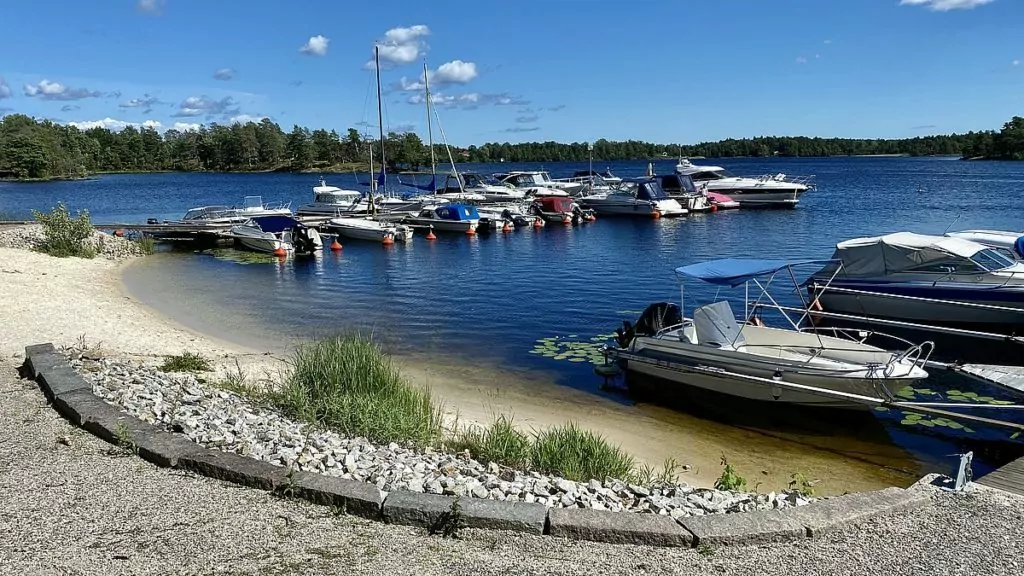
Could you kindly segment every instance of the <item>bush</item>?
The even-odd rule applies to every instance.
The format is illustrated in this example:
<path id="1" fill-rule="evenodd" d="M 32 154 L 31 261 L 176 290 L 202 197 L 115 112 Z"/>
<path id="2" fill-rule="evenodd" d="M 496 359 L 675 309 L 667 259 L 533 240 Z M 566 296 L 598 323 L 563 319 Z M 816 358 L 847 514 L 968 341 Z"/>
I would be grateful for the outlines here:
<path id="1" fill-rule="evenodd" d="M 633 458 L 598 434 L 581 428 L 576 424 L 571 422 L 564 425 L 551 428 L 537 433 L 533 445 L 531 462 L 533 469 L 542 473 L 559 475 L 567 479 L 578 481 L 586 481 L 592 479 L 603 480 L 609 477 L 616 478 L 630 478 L 635 464 Z"/>
<path id="2" fill-rule="evenodd" d="M 164 372 L 204 372 L 212 370 L 210 361 L 198 353 L 185 352 L 181 355 L 175 356 L 166 356 L 164 362 L 158 369 Z"/>
<path id="3" fill-rule="evenodd" d="M 33 210 L 33 217 L 43 226 L 44 240 L 38 248 L 41 252 L 57 257 L 70 257 L 93 258 L 96 254 L 95 249 L 86 242 L 92 236 L 94 231 L 87 211 L 79 211 L 76 217 L 72 218 L 64 203 L 58 203 L 49 214 Z"/>
<path id="4" fill-rule="evenodd" d="M 309 422 L 322 424 L 350 436 L 362 436 L 376 442 L 392 442 L 424 446 L 439 440 L 442 428 L 442 414 L 440 408 L 434 405 L 429 391 L 415 387 L 406 382 L 388 357 L 370 339 L 359 336 L 343 336 L 301 346 L 294 354 L 292 373 L 285 381 L 280 391 L 270 394 L 269 401 L 293 417 Z"/>
<path id="5" fill-rule="evenodd" d="M 136 240 L 140 250 L 143 255 L 150 255 L 154 254 L 155 250 L 155 240 L 150 237 L 141 237 Z"/>

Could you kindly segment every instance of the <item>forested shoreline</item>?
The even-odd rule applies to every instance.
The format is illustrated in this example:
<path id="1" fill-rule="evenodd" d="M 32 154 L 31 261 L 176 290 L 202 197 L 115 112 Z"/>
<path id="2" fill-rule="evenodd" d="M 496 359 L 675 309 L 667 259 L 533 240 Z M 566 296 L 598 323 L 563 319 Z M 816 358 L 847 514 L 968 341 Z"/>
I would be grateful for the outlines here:
<path id="1" fill-rule="evenodd" d="M 193 172 L 324 171 L 367 167 L 372 147 L 379 162 L 379 143 L 351 127 L 344 135 L 331 131 L 294 126 L 288 133 L 268 118 L 256 123 L 204 126 L 195 131 L 168 130 L 162 134 L 153 128 L 128 126 L 118 131 L 100 127 L 83 130 L 14 113 L 0 120 L 0 178 L 23 180 L 78 178 L 98 173 L 178 171 Z M 681 156 L 714 158 L 737 157 L 813 157 L 891 155 L 922 156 L 955 155 L 971 159 L 1024 160 L 1024 117 L 1014 117 L 999 130 L 898 139 L 859 139 L 792 137 L 762 137 L 685 145 L 597 139 L 593 144 L 594 161 L 651 160 Z M 512 144 L 506 142 L 451 148 L 457 162 L 581 162 L 589 159 L 588 143 L 535 142 Z M 415 133 L 390 133 L 386 140 L 386 156 L 390 169 L 419 169 L 429 164 L 429 149 Z M 439 162 L 447 157 L 447 151 L 435 144 L 435 154 Z"/>

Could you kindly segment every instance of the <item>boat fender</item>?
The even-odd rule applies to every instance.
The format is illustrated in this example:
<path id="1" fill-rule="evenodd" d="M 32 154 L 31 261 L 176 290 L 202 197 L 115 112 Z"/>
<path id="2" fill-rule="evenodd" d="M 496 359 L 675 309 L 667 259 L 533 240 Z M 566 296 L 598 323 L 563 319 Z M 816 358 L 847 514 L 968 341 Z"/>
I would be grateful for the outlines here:
<path id="1" fill-rule="evenodd" d="M 751 318 L 746 322 L 750 325 L 760 327 L 764 327 L 764 323 L 761 319 L 761 318 L 756 316 Z"/>
<path id="2" fill-rule="evenodd" d="M 808 307 L 809 311 L 810 311 L 809 316 L 812 321 L 816 324 L 820 323 L 822 319 L 821 315 L 814 314 L 815 311 L 819 312 L 824 311 L 819 299 L 821 295 L 817 295 L 813 300 Z"/>

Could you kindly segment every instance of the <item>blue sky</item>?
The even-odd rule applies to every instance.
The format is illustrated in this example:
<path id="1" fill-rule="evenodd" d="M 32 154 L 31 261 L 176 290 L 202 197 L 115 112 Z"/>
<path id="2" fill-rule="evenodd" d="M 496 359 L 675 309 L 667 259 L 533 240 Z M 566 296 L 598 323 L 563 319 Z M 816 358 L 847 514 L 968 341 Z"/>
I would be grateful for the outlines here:
<path id="1" fill-rule="evenodd" d="M 18 112 L 86 126 L 99 122 L 112 126 L 149 123 L 161 129 L 268 116 L 288 129 L 294 124 L 343 130 L 357 124 L 376 125 L 374 74 L 367 67 L 375 41 L 383 44 L 386 128 L 427 134 L 420 83 L 424 58 L 429 65 L 440 118 L 449 142 L 461 145 L 494 141 L 628 139 L 684 143 L 768 134 L 855 137 L 897 137 L 998 128 L 1013 115 L 1024 115 L 1024 2 L 1013 0 L 519 0 L 511 2 L 392 0 L 370 4 L 332 0 L 6 0 L 0 17 L 0 113 Z"/>

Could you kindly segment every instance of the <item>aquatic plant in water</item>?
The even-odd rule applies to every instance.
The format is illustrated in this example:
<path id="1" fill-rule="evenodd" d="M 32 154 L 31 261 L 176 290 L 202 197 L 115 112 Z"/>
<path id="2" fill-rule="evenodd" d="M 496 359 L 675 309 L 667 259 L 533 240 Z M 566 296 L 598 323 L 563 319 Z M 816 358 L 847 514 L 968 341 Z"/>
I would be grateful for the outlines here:
<path id="1" fill-rule="evenodd" d="M 597 335 L 586 340 L 579 340 L 580 336 L 575 334 L 563 337 L 557 336 L 542 338 L 536 341 L 534 347 L 530 353 L 557 360 L 563 360 L 576 363 L 589 362 L 596 365 L 601 365 L 605 363 L 603 348 L 615 338 L 615 333 Z"/>
<path id="2" fill-rule="evenodd" d="M 242 264 L 271 264 L 279 262 L 279 258 L 269 254 L 239 250 L 228 248 L 209 249 L 205 253 L 217 259 Z"/>

